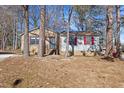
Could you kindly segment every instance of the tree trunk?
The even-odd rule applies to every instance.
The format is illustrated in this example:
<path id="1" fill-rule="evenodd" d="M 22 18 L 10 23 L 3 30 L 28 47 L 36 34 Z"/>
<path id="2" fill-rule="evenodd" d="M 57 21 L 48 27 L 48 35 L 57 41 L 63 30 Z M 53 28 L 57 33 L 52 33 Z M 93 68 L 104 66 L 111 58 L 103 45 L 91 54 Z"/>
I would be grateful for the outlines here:
<path id="1" fill-rule="evenodd" d="M 119 57 L 120 53 L 120 6 L 118 4 L 116 7 L 116 19 L 117 23 L 116 30 L 116 36 L 117 34 L 116 39 L 116 45 L 117 57 Z"/>
<path id="2" fill-rule="evenodd" d="M 70 27 L 70 23 L 72 12 L 73 8 L 72 7 L 69 11 L 69 14 L 67 27 L 67 34 L 66 45 L 65 58 L 69 56 L 69 35 Z"/>
<path id="3" fill-rule="evenodd" d="M 2 50 L 5 51 L 6 45 L 7 37 L 6 33 L 7 35 L 7 31 L 5 31 L 5 29 L 6 25 L 5 27 L 6 24 L 4 23 L 2 31 Z"/>
<path id="4" fill-rule="evenodd" d="M 28 34 L 29 28 L 29 20 L 28 16 L 29 18 L 28 13 L 28 5 L 23 5 L 24 12 L 25 18 L 24 17 L 25 26 L 24 39 L 24 56 L 27 57 L 29 56 L 29 32 Z"/>
<path id="5" fill-rule="evenodd" d="M 15 28 L 15 51 L 18 47 L 18 23 L 16 19 Z"/>
<path id="6" fill-rule="evenodd" d="M 112 15 L 113 10 L 113 6 L 108 6 L 107 11 L 107 21 L 108 23 L 106 33 L 106 50 L 105 57 L 112 57 L 112 54 L 113 42 L 112 43 L 113 39 L 112 40 L 113 36 L 112 38 L 113 30 L 112 26 L 113 22 L 113 13 Z"/>
<path id="7" fill-rule="evenodd" d="M 5 32 L 3 32 L 2 41 L 2 49 L 4 52 L 5 48 Z"/>
<path id="8" fill-rule="evenodd" d="M 60 46 L 60 35 L 57 31 L 56 38 L 56 43 L 55 41 L 56 45 L 56 55 L 59 55 L 60 54 L 59 50 Z"/>
<path id="9" fill-rule="evenodd" d="M 45 12 L 46 6 L 44 6 L 46 5 L 42 6 L 41 11 L 41 17 L 40 21 L 41 19 L 40 23 L 41 21 L 40 26 L 39 39 L 39 49 L 38 53 L 39 51 L 38 56 L 40 57 L 44 57 L 45 49 Z"/>
<path id="10" fill-rule="evenodd" d="M 23 29 L 23 22 L 21 22 L 20 27 L 21 34 L 24 30 Z M 19 49 L 21 46 L 21 41 L 19 39 Z"/>
<path id="11" fill-rule="evenodd" d="M 65 57 L 68 57 L 69 55 L 69 36 L 70 26 L 70 22 L 66 25 L 68 25 L 67 28 L 67 35 L 66 42 L 66 46 Z"/>
<path id="12" fill-rule="evenodd" d="M 15 19 L 13 19 L 13 50 L 15 50 Z"/>

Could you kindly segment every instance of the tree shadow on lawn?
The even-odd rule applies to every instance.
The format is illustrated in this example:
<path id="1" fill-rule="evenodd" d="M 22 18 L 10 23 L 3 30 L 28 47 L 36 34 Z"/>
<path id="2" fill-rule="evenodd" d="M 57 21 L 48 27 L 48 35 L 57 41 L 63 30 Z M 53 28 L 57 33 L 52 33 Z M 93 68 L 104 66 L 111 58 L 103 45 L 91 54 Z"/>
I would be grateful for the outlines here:
<path id="1" fill-rule="evenodd" d="M 109 62 L 115 62 L 114 59 L 115 58 L 109 57 L 105 57 L 100 59 L 105 60 Z"/>

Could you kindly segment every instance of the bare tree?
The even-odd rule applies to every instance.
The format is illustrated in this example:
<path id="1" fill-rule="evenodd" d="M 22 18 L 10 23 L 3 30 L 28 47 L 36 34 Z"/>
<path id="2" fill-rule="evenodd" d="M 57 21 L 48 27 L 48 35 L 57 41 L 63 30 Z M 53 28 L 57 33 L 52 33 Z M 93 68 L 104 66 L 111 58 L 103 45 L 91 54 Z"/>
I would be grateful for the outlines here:
<path id="1" fill-rule="evenodd" d="M 45 49 L 45 18 L 46 10 L 46 6 L 44 5 L 42 6 L 41 7 L 41 11 L 40 22 L 40 26 L 39 39 L 39 47 L 38 50 L 39 48 L 38 55 L 40 57 L 44 57 Z"/>
<path id="2" fill-rule="evenodd" d="M 56 47 L 55 46 L 56 50 L 56 55 L 59 55 L 60 53 L 59 48 L 60 50 L 60 33 L 61 29 L 59 29 L 63 26 L 62 23 L 62 18 L 61 20 L 62 16 L 63 8 L 65 6 L 54 6 L 53 11 L 53 17 L 52 15 L 53 19 L 53 30 L 56 31 L 55 41 L 56 45 L 55 43 Z"/>
<path id="3" fill-rule="evenodd" d="M 46 19 L 45 24 L 46 22 L 45 27 L 47 28 L 51 28 L 55 33 L 56 31 L 55 40 L 55 54 L 57 55 L 61 54 L 59 53 L 60 51 L 59 52 L 60 48 L 60 35 L 61 31 L 64 31 L 63 27 L 64 29 L 64 27 L 63 12 L 64 14 L 63 7 L 65 6 L 47 6 L 46 13 Z"/>
<path id="4" fill-rule="evenodd" d="M 22 8 L 23 6 L 24 14 L 24 18 L 25 26 L 24 39 L 24 56 L 27 57 L 29 56 L 29 32 L 28 34 L 29 30 L 29 20 L 28 16 L 29 18 L 28 13 L 28 5 L 23 5 Z"/>
<path id="5" fill-rule="evenodd" d="M 15 29 L 16 27 L 15 32 L 16 30 L 15 35 L 16 33 L 15 40 L 15 49 L 19 48 L 18 47 L 18 21 L 17 19 L 15 26 L 16 26 Z"/>
<path id="6" fill-rule="evenodd" d="M 113 26 L 112 28 L 113 24 L 113 6 L 108 6 L 107 11 L 107 23 L 108 23 L 106 31 L 106 50 L 105 57 L 109 57 L 107 56 L 111 57 L 112 56 L 113 42 L 113 38 L 112 40 L 113 36 L 112 38 L 113 34 Z"/>
<path id="7" fill-rule="evenodd" d="M 18 23 L 17 19 L 14 18 L 13 27 L 13 50 L 16 50 L 18 47 Z"/>
<path id="8" fill-rule="evenodd" d="M 117 21 L 116 25 L 117 23 L 116 28 L 116 34 L 115 43 L 116 41 L 115 46 L 116 44 L 117 57 L 119 57 L 120 53 L 120 6 L 118 4 L 116 7 L 116 23 Z"/>
<path id="9" fill-rule="evenodd" d="M 20 32 L 23 32 L 24 28 L 24 10 L 23 12 L 22 7 L 18 12 L 18 22 L 20 26 L 19 25 L 20 29 Z"/>
<path id="10" fill-rule="evenodd" d="M 70 8 L 69 9 L 69 13 L 68 11 L 69 15 L 68 13 L 68 18 L 67 31 L 67 35 L 66 44 L 66 48 L 65 57 L 68 57 L 69 55 L 69 38 L 70 26 L 70 22 L 73 9 L 73 7 L 72 7 Z"/>
<path id="11" fill-rule="evenodd" d="M 60 33 L 58 32 L 57 31 L 55 39 L 56 41 L 56 55 L 59 55 L 60 53 L 59 48 L 60 50 Z"/>
<path id="12" fill-rule="evenodd" d="M 86 20 L 87 22 L 86 16 L 88 11 L 90 10 L 91 6 L 87 5 L 83 6 L 80 6 L 76 5 L 78 6 L 73 6 L 75 11 L 76 11 L 78 16 L 79 22 L 78 27 L 79 25 L 78 29 L 82 31 L 84 31 L 84 27 L 85 28 L 87 29 L 87 25 Z"/>
<path id="13" fill-rule="evenodd" d="M 16 21 L 14 17 L 13 20 L 13 50 L 15 50 L 15 43 L 16 31 Z"/>
<path id="14" fill-rule="evenodd" d="M 0 7 L 1 8 L 0 11 L 1 12 L 0 15 L 0 23 L 1 37 L 1 49 L 4 51 L 7 47 L 8 44 L 10 47 L 11 43 L 12 31 L 12 15 L 9 13 L 7 11 L 8 8 L 7 8 L 3 6 Z"/>
<path id="15" fill-rule="evenodd" d="M 38 22 L 40 18 L 40 11 L 39 13 L 40 9 L 40 6 L 35 5 L 31 5 L 30 8 L 29 15 L 30 19 L 29 22 L 34 28 L 38 27 Z"/>
<path id="16" fill-rule="evenodd" d="M 17 22 L 16 23 L 15 20 L 17 21 L 18 16 L 17 13 L 18 15 L 18 10 L 22 7 L 18 6 L 0 6 L 0 27 L 1 33 L 0 33 L 1 35 L 0 40 L 1 38 L 0 42 L 1 40 L 1 48 L 3 48 L 3 50 L 7 49 L 11 50 L 9 49 L 12 49 L 12 46 L 14 50 L 15 48 L 16 47 L 17 49 L 16 45 L 17 47 L 18 39 L 18 33 Z"/>

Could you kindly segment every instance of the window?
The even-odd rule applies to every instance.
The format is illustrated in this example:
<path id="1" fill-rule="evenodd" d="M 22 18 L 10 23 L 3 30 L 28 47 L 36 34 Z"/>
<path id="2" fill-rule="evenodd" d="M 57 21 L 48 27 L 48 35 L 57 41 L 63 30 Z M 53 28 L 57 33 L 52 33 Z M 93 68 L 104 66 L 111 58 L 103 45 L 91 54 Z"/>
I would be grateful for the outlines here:
<path id="1" fill-rule="evenodd" d="M 39 37 L 37 36 L 30 36 L 30 44 L 39 44 Z"/>
<path id="2" fill-rule="evenodd" d="M 91 37 L 91 36 L 87 36 L 87 44 L 91 44 L 91 40 L 92 42 Z"/>
<path id="3" fill-rule="evenodd" d="M 94 45 L 94 36 L 84 36 L 84 45 L 89 44 L 90 45 Z"/>
<path id="4" fill-rule="evenodd" d="M 35 44 L 39 44 L 39 37 L 36 37 L 35 40 Z"/>
<path id="5" fill-rule="evenodd" d="M 55 49 L 55 38 L 53 37 L 49 37 L 50 44 L 50 48 L 53 49 Z"/>
<path id="6" fill-rule="evenodd" d="M 77 45 L 77 36 L 70 36 L 69 40 L 69 44 L 72 45 Z"/>
<path id="7" fill-rule="evenodd" d="M 35 37 L 31 36 L 30 39 L 30 44 L 35 44 Z"/>
<path id="8" fill-rule="evenodd" d="M 78 38 L 77 36 L 70 36 L 69 39 L 69 44 L 72 45 L 77 45 L 77 44 L 78 40 L 77 42 Z M 67 39 L 67 38 L 65 38 L 64 41 L 65 44 Z"/>
<path id="9" fill-rule="evenodd" d="M 71 46 L 74 42 L 74 38 L 75 37 L 71 36 L 69 38 L 69 43 Z"/>

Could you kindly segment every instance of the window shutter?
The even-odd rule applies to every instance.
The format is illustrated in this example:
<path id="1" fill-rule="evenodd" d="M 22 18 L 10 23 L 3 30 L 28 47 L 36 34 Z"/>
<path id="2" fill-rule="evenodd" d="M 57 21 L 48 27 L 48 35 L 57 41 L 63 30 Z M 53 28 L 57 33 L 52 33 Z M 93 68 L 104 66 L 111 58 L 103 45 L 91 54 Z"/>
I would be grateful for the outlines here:
<path id="1" fill-rule="evenodd" d="M 87 43 L 86 36 L 84 36 L 84 45 L 88 44 Z"/>
<path id="2" fill-rule="evenodd" d="M 75 36 L 74 41 L 74 45 L 77 45 L 77 36 Z"/>
<path id="3" fill-rule="evenodd" d="M 94 45 L 94 36 L 92 36 L 92 45 Z"/>

